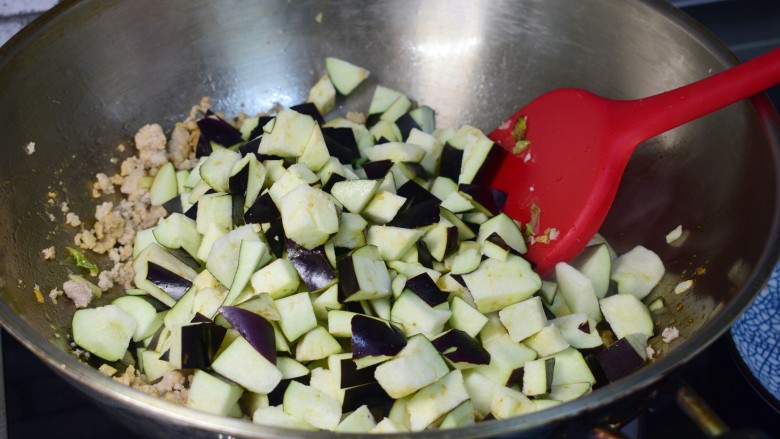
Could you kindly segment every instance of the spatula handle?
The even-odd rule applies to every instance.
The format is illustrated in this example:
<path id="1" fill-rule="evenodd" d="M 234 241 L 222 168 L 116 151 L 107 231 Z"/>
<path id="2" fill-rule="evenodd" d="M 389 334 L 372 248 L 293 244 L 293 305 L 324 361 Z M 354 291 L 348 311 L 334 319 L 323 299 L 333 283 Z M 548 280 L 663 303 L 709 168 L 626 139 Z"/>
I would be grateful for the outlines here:
<path id="1" fill-rule="evenodd" d="M 613 114 L 619 125 L 625 129 L 624 133 L 630 145 L 635 145 L 664 132 L 741 100 L 752 96 L 780 83 L 780 47 L 765 54 L 699 81 L 655 96 L 631 101 L 618 101 Z"/>

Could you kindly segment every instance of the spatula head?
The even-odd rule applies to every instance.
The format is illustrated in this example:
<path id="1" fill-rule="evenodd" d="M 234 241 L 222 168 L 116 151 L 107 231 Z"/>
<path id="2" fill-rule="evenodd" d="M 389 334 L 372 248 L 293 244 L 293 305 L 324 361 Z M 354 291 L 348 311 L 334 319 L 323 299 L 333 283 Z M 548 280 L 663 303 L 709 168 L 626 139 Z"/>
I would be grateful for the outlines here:
<path id="1" fill-rule="evenodd" d="M 536 270 L 541 274 L 549 274 L 557 262 L 571 260 L 583 249 L 598 230 L 604 220 L 614 198 L 623 171 L 633 148 L 627 148 L 623 145 L 627 139 L 620 136 L 610 117 L 615 102 L 579 89 L 560 89 L 540 96 L 519 111 L 490 134 L 490 138 L 507 152 L 488 184 L 492 187 L 505 191 L 509 196 L 505 208 L 506 213 L 534 230 L 526 257 L 536 264 Z M 525 118 L 527 147 L 518 153 L 518 140 L 522 140 L 517 125 L 519 118 Z"/>

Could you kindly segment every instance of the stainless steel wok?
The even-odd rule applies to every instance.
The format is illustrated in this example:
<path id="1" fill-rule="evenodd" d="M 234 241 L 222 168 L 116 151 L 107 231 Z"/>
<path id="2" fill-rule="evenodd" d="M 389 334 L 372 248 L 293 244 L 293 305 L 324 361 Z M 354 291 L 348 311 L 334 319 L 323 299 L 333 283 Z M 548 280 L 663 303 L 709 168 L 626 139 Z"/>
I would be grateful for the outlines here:
<path id="1" fill-rule="evenodd" d="M 40 250 L 54 244 L 61 260 L 75 230 L 48 219 L 47 193 L 54 189 L 83 219 L 95 211 L 89 188 L 96 172 L 113 172 L 117 143 L 126 142 L 143 123 L 162 122 L 167 130 L 203 95 L 212 96 L 215 108 L 230 114 L 267 110 L 278 102 L 284 105 L 300 103 L 323 70 L 325 56 L 338 56 L 372 70 L 371 80 L 337 110 L 366 109 L 375 84 L 397 89 L 436 109 L 440 127 L 467 122 L 488 131 L 532 97 L 554 88 L 576 85 L 613 98 L 641 98 L 703 77 L 738 62 L 711 34 L 664 2 L 647 0 L 365 1 L 268 0 L 264 1 L 65 1 L 0 48 L 0 242 L 2 246 L 0 319 L 3 327 L 68 380 L 144 436 L 189 437 L 241 436 L 321 437 L 329 434 L 281 430 L 192 411 L 125 388 L 74 358 L 66 340 L 74 307 L 68 302 L 37 304 L 32 291 L 36 283 L 45 292 L 63 282 L 69 263 L 42 261 Z M 669 345 L 653 340 L 660 358 L 633 375 L 574 402 L 519 418 L 480 424 L 462 430 L 424 433 L 420 435 L 465 437 L 557 431 L 566 419 L 619 423 L 643 392 L 721 335 L 760 289 L 778 258 L 778 191 L 780 131 L 777 114 L 764 96 L 738 104 L 649 141 L 633 157 L 603 233 L 620 252 L 640 243 L 661 253 L 669 272 L 653 295 L 665 297 L 666 308 L 655 315 L 659 331 L 669 324 L 679 328 L 683 336 Z M 691 232 L 682 247 L 668 246 L 663 237 L 678 225 Z M 695 288 L 684 296 L 671 293 L 677 281 L 694 278 Z M 33 141 L 37 152 L 26 156 L 24 146 Z M 120 293 L 107 294 L 99 303 L 110 301 Z"/>

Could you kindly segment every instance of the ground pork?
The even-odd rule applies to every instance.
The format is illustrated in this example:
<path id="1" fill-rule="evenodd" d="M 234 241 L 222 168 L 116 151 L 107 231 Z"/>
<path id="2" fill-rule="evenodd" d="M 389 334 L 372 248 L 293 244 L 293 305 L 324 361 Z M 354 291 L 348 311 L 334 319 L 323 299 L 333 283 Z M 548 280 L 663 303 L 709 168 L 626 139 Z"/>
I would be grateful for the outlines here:
<path id="1" fill-rule="evenodd" d="M 93 184 L 92 193 L 93 198 L 99 198 L 103 194 L 111 194 L 115 193 L 114 185 L 111 180 L 106 174 L 102 173 L 98 173 L 96 176 L 96 182 Z"/>
<path id="2" fill-rule="evenodd" d="M 81 225 L 82 224 L 80 219 L 78 215 L 72 212 L 68 212 L 66 216 L 66 224 L 73 227 L 77 227 Z"/>
<path id="3" fill-rule="evenodd" d="M 57 299 L 63 295 L 64 293 L 63 291 L 57 288 L 55 288 L 50 291 L 49 296 L 53 304 L 57 305 Z"/>
<path id="4" fill-rule="evenodd" d="M 75 280 L 68 280 L 63 285 L 63 290 L 65 295 L 72 300 L 77 308 L 83 308 L 88 306 L 93 297 L 93 292 L 90 286 L 83 282 Z"/>
<path id="5" fill-rule="evenodd" d="M 197 161 L 195 154 L 195 148 L 197 141 L 194 143 L 190 143 L 191 132 L 187 129 L 183 123 L 177 123 L 172 132 L 167 146 L 168 150 L 168 154 L 171 161 L 176 169 L 191 169 Z"/>
<path id="6" fill-rule="evenodd" d="M 54 259 L 56 255 L 56 251 L 54 246 L 52 246 L 42 250 L 41 253 L 44 260 L 49 260 Z"/>
<path id="7" fill-rule="evenodd" d="M 361 112 L 356 112 L 350 111 L 346 113 L 346 118 L 351 121 L 358 124 L 365 124 L 366 122 L 366 118 L 365 114 Z"/>
<path id="8" fill-rule="evenodd" d="M 149 124 L 142 127 L 135 135 L 135 145 L 138 152 L 138 156 L 145 169 L 149 170 L 151 175 L 155 174 L 157 169 L 167 163 L 167 159 L 166 148 L 167 140 L 163 131 L 159 124 Z"/>
<path id="9" fill-rule="evenodd" d="M 188 396 L 188 389 L 191 383 L 192 378 L 181 373 L 181 371 L 170 371 L 165 373 L 157 384 L 152 384 L 148 383 L 145 376 L 141 374 L 131 365 L 125 370 L 124 374 L 113 378 L 118 382 L 151 395 L 164 398 L 169 401 L 180 404 L 185 404 Z"/>
<path id="10" fill-rule="evenodd" d="M 679 330 L 675 327 L 666 327 L 662 332 L 662 337 L 663 341 L 667 344 L 676 339 L 680 336 Z"/>

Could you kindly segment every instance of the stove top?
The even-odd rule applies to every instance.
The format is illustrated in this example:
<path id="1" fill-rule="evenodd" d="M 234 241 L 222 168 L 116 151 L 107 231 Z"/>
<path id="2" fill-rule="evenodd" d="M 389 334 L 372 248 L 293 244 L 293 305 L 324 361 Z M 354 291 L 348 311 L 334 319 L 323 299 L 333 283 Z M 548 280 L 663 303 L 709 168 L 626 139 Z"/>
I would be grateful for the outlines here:
<path id="1" fill-rule="evenodd" d="M 4 408 L 5 422 L 0 422 L 0 437 L 21 438 L 50 437 L 54 428 L 58 438 L 140 438 L 114 421 L 97 408 L 80 392 L 64 381 L 9 335 L 3 331 L 0 371 L 4 380 L 4 401 L 0 392 L 0 403 Z M 728 332 L 700 355 L 680 370 L 680 378 L 690 384 L 736 434 L 757 429 L 772 437 L 780 432 L 780 415 L 752 386 L 753 377 L 743 369 Z M 739 58 L 746 60 L 780 45 L 780 0 L 673 0 L 670 1 L 714 32 Z M 625 429 L 624 433 L 631 438 L 646 439 L 662 437 L 696 439 L 708 437 L 674 404 L 670 397 L 659 401 Z M 0 45 L 39 13 L 55 5 L 57 0 L 1 0 L 0 5 Z M 780 86 L 767 91 L 776 106 L 780 109 Z"/>

